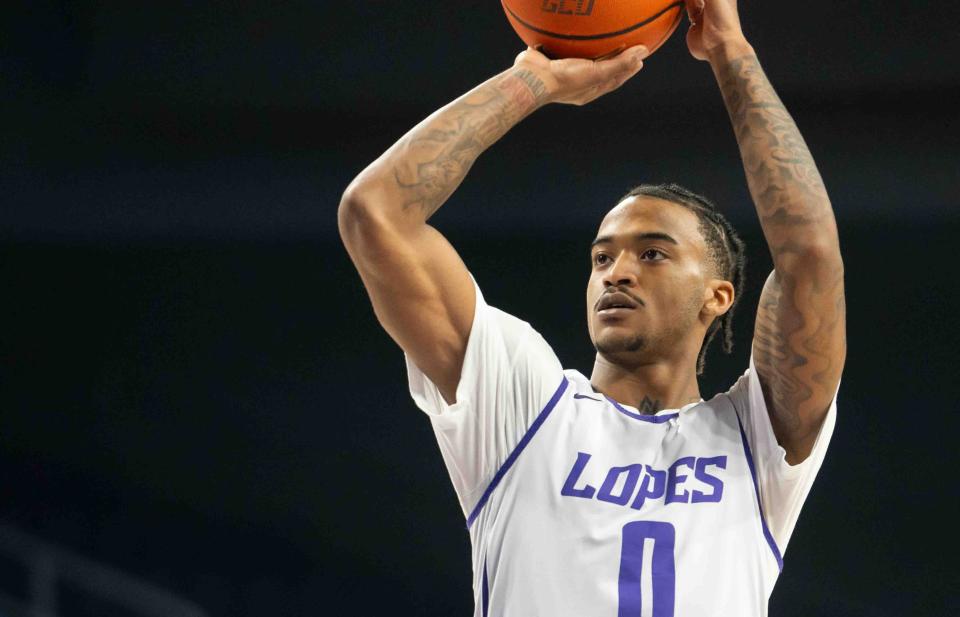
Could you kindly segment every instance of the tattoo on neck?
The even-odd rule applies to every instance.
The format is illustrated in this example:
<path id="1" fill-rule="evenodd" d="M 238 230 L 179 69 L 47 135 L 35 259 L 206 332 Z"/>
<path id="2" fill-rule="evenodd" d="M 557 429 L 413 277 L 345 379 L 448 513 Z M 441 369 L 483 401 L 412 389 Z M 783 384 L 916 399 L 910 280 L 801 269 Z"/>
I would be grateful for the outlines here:
<path id="1" fill-rule="evenodd" d="M 648 396 L 644 396 L 643 400 L 636 406 L 641 413 L 654 414 L 662 409 L 661 401 L 659 399 L 655 400 L 650 399 Z"/>

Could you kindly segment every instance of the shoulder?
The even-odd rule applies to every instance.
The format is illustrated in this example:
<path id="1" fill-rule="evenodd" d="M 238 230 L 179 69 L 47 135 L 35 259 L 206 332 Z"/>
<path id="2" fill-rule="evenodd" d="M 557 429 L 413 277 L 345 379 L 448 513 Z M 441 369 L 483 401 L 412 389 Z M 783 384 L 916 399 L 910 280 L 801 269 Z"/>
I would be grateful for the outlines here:
<path id="1" fill-rule="evenodd" d="M 737 416 L 741 418 L 749 411 L 750 404 L 751 380 L 756 379 L 754 370 L 753 372 L 749 366 L 738 376 L 727 390 L 716 394 L 708 401 L 712 406 L 735 410 Z"/>
<path id="2" fill-rule="evenodd" d="M 578 370 L 574 369 L 563 369 L 563 375 L 571 385 L 574 392 L 593 392 L 593 390 L 589 379 Z"/>
<path id="3" fill-rule="evenodd" d="M 488 304 L 478 285 L 476 291 L 476 310 L 468 344 L 467 356 L 471 355 L 471 351 L 489 361 L 497 358 L 509 368 L 522 369 L 524 365 L 535 370 L 546 370 L 558 374 L 563 370 L 560 362 L 552 347 L 537 329 L 530 322 L 507 311 Z"/>

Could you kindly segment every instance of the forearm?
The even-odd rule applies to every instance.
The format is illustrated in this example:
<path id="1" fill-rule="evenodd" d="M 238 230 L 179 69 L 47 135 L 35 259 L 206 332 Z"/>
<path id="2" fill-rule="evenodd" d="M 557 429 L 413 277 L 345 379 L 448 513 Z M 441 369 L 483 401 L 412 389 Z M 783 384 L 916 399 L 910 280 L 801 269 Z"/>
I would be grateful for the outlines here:
<path id="1" fill-rule="evenodd" d="M 821 262 L 825 259 L 838 263 L 840 259 L 839 244 L 835 218 L 829 198 L 812 156 L 796 125 L 766 77 L 752 48 L 744 42 L 724 46 L 714 52 L 710 60 L 736 135 L 749 187 L 774 263 L 778 270 L 789 268 L 796 264 L 806 267 L 808 257 L 812 256 Z"/>
<path id="2" fill-rule="evenodd" d="M 460 184 L 479 155 L 503 136 L 509 129 L 546 102 L 546 89 L 540 78 L 530 70 L 514 67 L 493 77 L 431 115 L 407 133 L 353 181 L 345 194 L 345 201 L 363 201 L 378 210 L 377 215 L 387 220 L 423 224 L 447 200 Z"/>

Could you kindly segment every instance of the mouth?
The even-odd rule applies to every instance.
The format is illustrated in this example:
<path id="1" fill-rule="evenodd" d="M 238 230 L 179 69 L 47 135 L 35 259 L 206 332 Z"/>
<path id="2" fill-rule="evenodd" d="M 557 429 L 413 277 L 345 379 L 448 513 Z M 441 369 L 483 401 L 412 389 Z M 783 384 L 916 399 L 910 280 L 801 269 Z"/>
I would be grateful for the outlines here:
<path id="1" fill-rule="evenodd" d="M 609 307 L 598 311 L 598 315 L 606 317 L 609 316 L 615 316 L 624 315 L 634 310 L 635 309 L 624 307 Z"/>
<path id="2" fill-rule="evenodd" d="M 619 292 L 610 292 L 603 294 L 596 304 L 596 312 L 602 315 L 613 315 L 625 313 L 636 309 L 638 302 L 625 293 Z"/>

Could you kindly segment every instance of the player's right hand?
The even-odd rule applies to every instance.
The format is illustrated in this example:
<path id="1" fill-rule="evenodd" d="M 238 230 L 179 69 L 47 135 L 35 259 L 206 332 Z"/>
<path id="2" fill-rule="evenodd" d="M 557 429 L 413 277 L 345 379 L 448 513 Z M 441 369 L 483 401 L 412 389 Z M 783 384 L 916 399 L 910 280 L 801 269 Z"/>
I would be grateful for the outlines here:
<path id="1" fill-rule="evenodd" d="M 572 58 L 551 60 L 540 52 L 529 47 L 516 57 L 514 67 L 532 71 L 542 80 L 547 90 L 547 101 L 552 102 L 582 105 L 618 88 L 642 68 L 644 59 L 650 54 L 645 46 L 636 46 L 625 50 L 617 55 L 606 59 L 592 60 Z"/>

